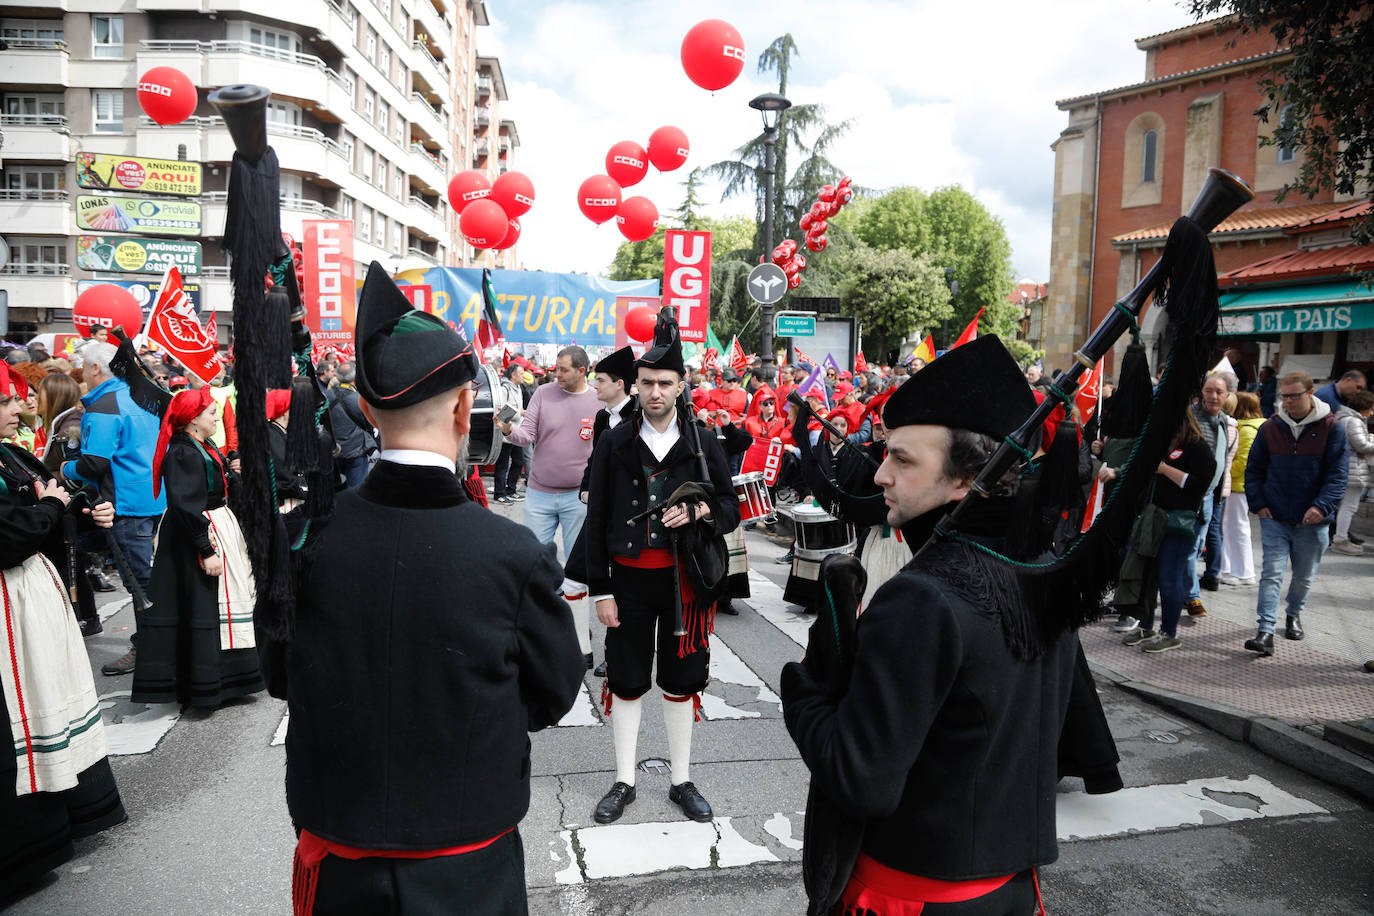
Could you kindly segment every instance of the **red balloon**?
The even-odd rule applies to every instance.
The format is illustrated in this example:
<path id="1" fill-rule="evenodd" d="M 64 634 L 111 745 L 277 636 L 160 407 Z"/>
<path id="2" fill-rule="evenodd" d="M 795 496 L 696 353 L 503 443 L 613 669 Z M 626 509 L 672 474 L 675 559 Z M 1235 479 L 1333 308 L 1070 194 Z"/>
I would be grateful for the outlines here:
<path id="1" fill-rule="evenodd" d="M 627 337 L 639 342 L 646 342 L 652 339 L 657 319 L 657 312 L 649 306 L 641 306 L 632 309 L 627 312 L 624 319 Z"/>
<path id="2" fill-rule="evenodd" d="M 838 189 L 844 189 L 849 187 L 852 182 L 852 178 L 849 176 L 844 176 L 837 182 L 836 187 Z"/>
<path id="3" fill-rule="evenodd" d="M 690 148 L 688 138 L 685 132 L 675 126 L 664 126 L 656 130 L 650 135 L 647 153 L 649 160 L 654 167 L 664 172 L 675 170 L 684 164 L 689 156 Z"/>
<path id="4" fill-rule="evenodd" d="M 137 87 L 137 98 L 145 113 L 160 125 L 173 125 L 186 120 L 196 109 L 199 98 L 197 90 L 189 77 L 175 67 L 161 66 L 146 70 L 139 79 Z"/>
<path id="5" fill-rule="evenodd" d="M 823 235 L 818 235 L 807 245 L 810 249 L 816 252 L 824 251 L 828 245 L 828 238 Z"/>
<path id="6" fill-rule="evenodd" d="M 636 184 L 644 178 L 648 169 L 648 155 L 644 148 L 637 143 L 628 140 L 615 143 L 607 153 L 605 160 L 606 171 L 608 175 L 624 188 Z"/>
<path id="7" fill-rule="evenodd" d="M 508 230 L 505 236 L 499 244 L 491 247 L 496 250 L 503 250 L 511 248 L 518 242 L 522 229 L 520 222 L 514 218 L 508 218 Z"/>
<path id="8" fill-rule="evenodd" d="M 832 200 L 836 197 L 836 187 L 832 185 L 826 185 L 818 192 L 817 196 L 820 201 L 828 202 Z"/>
<path id="9" fill-rule="evenodd" d="M 615 217 L 622 201 L 622 190 L 619 184 L 607 175 L 594 175 L 583 181 L 578 190 L 578 204 L 582 213 L 594 223 L 599 225 Z"/>
<path id="10" fill-rule="evenodd" d="M 460 231 L 466 241 L 476 249 L 494 249 L 500 246 L 509 229 L 509 219 L 503 209 L 493 201 L 481 199 L 472 202 L 465 207 L 460 217 Z"/>
<path id="11" fill-rule="evenodd" d="M 508 171 L 498 176 L 491 186 L 489 199 L 501 206 L 508 216 L 513 218 L 521 216 L 528 212 L 534 204 L 535 192 L 531 181 L 525 174 L 515 171 Z"/>
<path id="12" fill-rule="evenodd" d="M 792 260 L 798 271 L 805 270 L 807 266 L 807 260 L 802 254 L 796 254 Z"/>
<path id="13" fill-rule="evenodd" d="M 801 277 L 799 273 L 794 273 L 789 275 L 787 281 L 789 289 L 796 289 L 800 287 L 801 283 Z"/>
<path id="14" fill-rule="evenodd" d="M 824 219 L 813 220 L 809 233 L 812 235 L 817 235 L 824 234 L 828 228 L 828 222 Z"/>
<path id="15" fill-rule="evenodd" d="M 138 302 L 126 288 L 110 283 L 103 283 L 88 288 L 77 297 L 73 305 L 73 322 L 82 337 L 89 337 L 94 326 L 101 325 L 111 328 L 121 325 L 129 336 L 135 336 L 142 327 L 143 314 Z"/>
<path id="16" fill-rule="evenodd" d="M 680 55 L 684 70 L 691 81 L 706 90 L 715 91 L 729 86 L 741 74 L 745 60 L 744 42 L 738 30 L 724 20 L 713 19 L 700 22 L 689 30 L 682 43 Z"/>
<path id="17" fill-rule="evenodd" d="M 616 220 L 621 233 L 631 242 L 643 241 L 653 235 L 658 223 L 658 212 L 656 206 L 647 197 L 638 196 L 625 199 L 616 212 Z"/>
<path id="18" fill-rule="evenodd" d="M 488 197 L 491 193 L 492 185 L 485 172 L 469 170 L 457 174 L 450 181 L 448 187 L 448 197 L 451 207 L 457 212 L 461 214 L 467 206 L 475 201 Z"/>

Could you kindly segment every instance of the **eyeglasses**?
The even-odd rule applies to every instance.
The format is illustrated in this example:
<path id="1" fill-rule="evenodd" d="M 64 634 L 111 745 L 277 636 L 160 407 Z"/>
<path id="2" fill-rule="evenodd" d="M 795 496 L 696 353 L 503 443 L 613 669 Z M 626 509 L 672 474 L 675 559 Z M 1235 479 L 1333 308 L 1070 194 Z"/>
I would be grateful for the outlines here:
<path id="1" fill-rule="evenodd" d="M 1279 397 L 1283 400 L 1288 401 L 1295 401 L 1301 399 L 1309 393 L 1308 389 L 1303 391 L 1296 393 L 1280 393 Z"/>

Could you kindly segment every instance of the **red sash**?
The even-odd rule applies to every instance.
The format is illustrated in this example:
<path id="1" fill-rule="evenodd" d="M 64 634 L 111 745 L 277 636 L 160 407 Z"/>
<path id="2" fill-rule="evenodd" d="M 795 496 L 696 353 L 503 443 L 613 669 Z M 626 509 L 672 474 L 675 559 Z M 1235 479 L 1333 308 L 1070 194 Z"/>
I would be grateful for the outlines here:
<path id="1" fill-rule="evenodd" d="M 964 902 L 992 893 L 1016 876 L 1010 875 L 964 881 L 948 881 L 928 878 L 900 871 L 881 864 L 864 853 L 860 853 L 849 881 L 841 897 L 838 909 L 842 913 L 870 911 L 888 916 L 919 916 L 925 904 Z"/>

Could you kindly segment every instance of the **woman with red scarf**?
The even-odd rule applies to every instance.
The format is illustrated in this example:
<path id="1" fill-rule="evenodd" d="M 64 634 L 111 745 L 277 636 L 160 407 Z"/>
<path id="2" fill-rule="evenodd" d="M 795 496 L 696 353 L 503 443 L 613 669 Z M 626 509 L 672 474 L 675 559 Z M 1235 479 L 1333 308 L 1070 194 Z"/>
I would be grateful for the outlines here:
<path id="1" fill-rule="evenodd" d="M 140 623 L 140 649 L 134 676 L 132 701 L 148 703 L 177 702 L 214 709 L 228 700 L 264 689 L 253 625 L 254 583 L 239 523 L 226 504 L 233 471 L 220 451 L 209 441 L 218 421 L 218 407 L 207 388 L 177 392 L 163 417 L 152 468 L 154 494 L 166 486 L 168 507 L 159 528 L 148 595 L 150 605 Z"/>

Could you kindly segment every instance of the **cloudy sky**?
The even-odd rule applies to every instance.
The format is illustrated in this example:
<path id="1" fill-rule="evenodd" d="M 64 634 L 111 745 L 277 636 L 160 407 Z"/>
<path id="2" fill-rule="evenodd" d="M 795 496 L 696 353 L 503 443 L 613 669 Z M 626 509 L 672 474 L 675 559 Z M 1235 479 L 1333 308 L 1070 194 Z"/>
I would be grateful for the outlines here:
<path id="1" fill-rule="evenodd" d="M 756 73 L 757 55 L 777 37 L 790 31 L 799 50 L 790 75 L 788 97 L 795 103 L 822 102 L 832 122 L 852 118 L 855 126 L 833 151 L 832 160 L 862 185 L 878 189 L 911 183 L 926 190 L 955 182 L 972 191 L 1008 227 L 1017 277 L 1048 279 L 1054 158 L 1049 146 L 1067 122 L 1055 100 L 1142 80 L 1145 62 L 1133 39 L 1191 23 L 1177 0 L 1090 0 L 945 2 L 880 0 L 705 3 L 486 0 L 492 26 L 478 30 L 478 53 L 499 56 L 510 98 L 500 116 L 515 119 L 521 142 L 514 164 L 536 184 L 537 205 L 523 220 L 520 258 L 527 269 L 603 273 L 622 239 L 613 221 L 596 227 L 576 209 L 576 189 L 584 177 L 602 172 L 609 145 L 628 138 L 646 144 L 650 132 L 671 123 L 687 132 L 693 152 L 686 166 L 672 173 L 651 175 L 626 193 L 647 195 L 665 214 L 680 204 L 687 170 L 723 159 L 760 130 L 759 114 L 746 105 L 758 93 L 777 90 L 774 76 Z M 724 18 L 740 31 L 746 43 L 746 67 L 736 83 L 713 94 L 697 88 L 683 73 L 678 55 L 682 37 L 693 24 L 707 18 Z M 719 202 L 719 188 L 708 194 L 711 214 L 752 213 L 752 198 Z"/>

